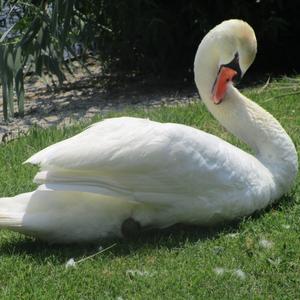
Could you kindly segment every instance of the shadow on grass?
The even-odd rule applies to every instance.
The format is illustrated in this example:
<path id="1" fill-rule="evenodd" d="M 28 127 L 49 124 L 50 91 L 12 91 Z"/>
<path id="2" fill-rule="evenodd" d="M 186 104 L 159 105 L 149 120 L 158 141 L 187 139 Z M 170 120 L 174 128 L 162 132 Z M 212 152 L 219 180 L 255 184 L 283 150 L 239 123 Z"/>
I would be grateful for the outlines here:
<path id="1" fill-rule="evenodd" d="M 195 243 L 199 241 L 218 237 L 220 234 L 236 232 L 239 228 L 239 222 L 237 222 L 215 227 L 204 227 L 188 225 L 178 224 L 168 228 L 159 230 L 155 229 L 144 231 L 138 236 L 134 238 L 114 239 L 109 239 L 103 240 L 97 243 L 85 244 L 72 244 L 68 245 L 50 244 L 33 238 L 27 237 L 18 233 L 13 233 L 7 232 L 9 236 L 0 243 L 0 251 L 1 255 L 28 256 L 34 259 L 37 263 L 44 264 L 47 259 L 51 257 L 51 261 L 55 263 L 65 263 L 71 257 L 78 259 L 96 253 L 100 245 L 105 248 L 115 243 L 118 244 L 108 251 L 105 255 L 109 254 L 113 258 L 122 256 L 128 256 L 138 252 L 141 248 L 154 249 L 163 248 L 172 249 L 182 247 L 186 242 Z"/>
<path id="2" fill-rule="evenodd" d="M 212 227 L 208 227 L 178 224 L 168 228 L 159 230 L 154 229 L 143 231 L 138 237 L 127 239 L 107 239 L 95 244 L 80 244 L 60 245 L 56 244 L 52 245 L 17 233 L 6 232 L 7 234 L 0 245 L 0 251 L 1 255 L 14 256 L 28 256 L 34 259 L 36 263 L 43 265 L 50 260 L 55 264 L 62 264 L 72 257 L 77 260 L 97 252 L 100 245 L 105 248 L 115 243 L 118 244 L 103 255 L 108 255 L 112 258 L 129 256 L 144 248 L 151 249 L 159 249 L 161 248 L 174 249 L 183 247 L 186 242 L 195 243 L 209 239 L 214 239 L 226 234 L 239 232 L 245 223 L 255 222 L 274 209 L 280 211 L 293 207 L 296 203 L 295 198 L 296 190 L 287 195 L 283 196 L 279 201 L 268 207 L 251 215 L 232 222 Z"/>

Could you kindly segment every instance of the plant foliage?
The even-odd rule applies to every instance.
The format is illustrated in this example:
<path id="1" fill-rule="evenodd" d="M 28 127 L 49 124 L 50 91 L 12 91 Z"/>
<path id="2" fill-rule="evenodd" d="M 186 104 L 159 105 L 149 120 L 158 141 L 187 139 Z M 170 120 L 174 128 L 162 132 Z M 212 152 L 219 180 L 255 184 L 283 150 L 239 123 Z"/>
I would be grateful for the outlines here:
<path id="1" fill-rule="evenodd" d="M 153 73 L 161 75 L 173 76 L 177 74 L 181 77 L 186 76 L 193 67 L 194 56 L 200 41 L 205 34 L 216 25 L 226 19 L 235 18 L 243 19 L 253 26 L 257 36 L 259 48 L 256 66 L 261 65 L 263 69 L 270 68 L 284 71 L 294 68 L 300 67 L 298 56 L 300 49 L 298 38 L 300 31 L 300 25 L 298 21 L 300 8 L 300 2 L 288 0 L 229 0 L 225 1 L 217 0 L 164 1 L 154 0 L 110 0 L 94 1 L 90 0 L 86 7 L 98 12 L 95 16 L 97 22 L 111 29 L 112 33 L 102 31 L 96 36 L 100 53 L 105 61 L 118 68 L 137 70 L 143 73 Z"/>
<path id="2" fill-rule="evenodd" d="M 64 79 L 64 69 L 72 72 L 65 57 L 66 51 L 76 57 L 73 48 L 74 43 L 80 42 L 84 52 L 92 43 L 98 52 L 104 69 L 164 76 L 168 78 L 176 76 L 183 77 L 192 77 L 194 55 L 200 40 L 209 30 L 224 19 L 239 18 L 251 23 L 257 35 L 259 50 L 255 66 L 270 71 L 291 71 L 300 69 L 298 36 L 300 32 L 299 12 L 300 2 L 289 0 L 205 0 L 201 1 L 195 0 L 186 1 L 132 0 L 31 0 L 26 2 L 19 0 L 2 0 L 2 5 L 9 5 L 11 14 L 21 8 L 22 15 L 18 22 L 2 35 L 0 42 L 1 79 L 4 99 L 4 114 L 6 119 L 14 114 L 13 98 L 15 93 L 18 103 L 18 112 L 22 115 L 24 111 L 24 89 L 23 78 L 29 71 L 42 76 L 44 72 L 55 75 L 61 85 Z"/>
<path id="3" fill-rule="evenodd" d="M 77 8 L 78 1 L 74 0 L 56 0 L 54 1 L 30 1 L 26 3 L 21 1 L 5 1 L 3 5 L 10 8 L 10 14 L 17 10 L 21 10 L 23 14 L 21 18 L 9 28 L 7 32 L 2 35 L 0 42 L 0 47 L 1 79 L 3 95 L 3 107 L 4 117 L 6 120 L 14 116 L 14 90 L 17 97 L 18 108 L 18 112 L 21 117 L 24 113 L 24 73 L 32 72 L 40 76 L 47 72 L 50 74 L 55 75 L 60 85 L 65 78 L 63 68 L 64 65 L 71 72 L 65 56 L 76 56 L 73 49 L 73 45 L 78 39 L 78 33 L 84 29 L 84 23 Z"/>

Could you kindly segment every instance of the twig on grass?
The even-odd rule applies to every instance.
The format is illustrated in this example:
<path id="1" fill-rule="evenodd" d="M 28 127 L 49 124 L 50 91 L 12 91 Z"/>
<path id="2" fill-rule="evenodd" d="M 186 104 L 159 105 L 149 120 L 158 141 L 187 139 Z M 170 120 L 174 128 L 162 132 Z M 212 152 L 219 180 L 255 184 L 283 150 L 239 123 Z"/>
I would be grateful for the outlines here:
<path id="1" fill-rule="evenodd" d="M 296 92 L 287 93 L 274 96 L 269 98 L 262 102 L 265 103 L 277 98 L 280 98 L 288 96 L 296 95 L 300 94 L 300 91 L 296 91 Z"/>
<path id="2" fill-rule="evenodd" d="M 93 254 L 83 258 L 77 261 L 77 263 L 79 263 L 85 261 L 94 257 L 97 255 L 102 253 L 116 246 L 118 244 L 116 243 L 115 243 L 110 246 L 106 248 L 102 249 L 99 251 Z"/>
<path id="3" fill-rule="evenodd" d="M 102 249 L 102 247 L 98 248 L 101 249 L 97 252 L 93 254 L 78 260 L 79 261 L 75 261 L 74 258 L 70 258 L 67 262 L 65 266 L 67 268 L 72 267 L 76 267 L 76 265 L 87 260 L 92 258 L 99 254 L 100 254 L 116 246 L 118 244 L 116 243 L 115 243 L 110 246 L 106 248 Z"/>
<path id="4" fill-rule="evenodd" d="M 258 90 L 258 94 L 264 91 L 268 86 L 270 82 L 270 76 L 269 76 L 265 84 Z"/>

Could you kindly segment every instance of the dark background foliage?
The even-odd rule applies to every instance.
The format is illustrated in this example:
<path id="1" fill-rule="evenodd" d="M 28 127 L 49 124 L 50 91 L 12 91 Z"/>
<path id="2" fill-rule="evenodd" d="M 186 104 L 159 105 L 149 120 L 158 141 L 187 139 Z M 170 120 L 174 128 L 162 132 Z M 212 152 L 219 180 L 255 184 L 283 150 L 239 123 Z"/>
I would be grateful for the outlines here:
<path id="1" fill-rule="evenodd" d="M 271 72 L 282 73 L 299 71 L 300 65 L 299 55 L 300 49 L 299 37 L 300 33 L 300 1 L 284 0 L 200 0 L 183 1 L 179 0 L 172 1 L 148 0 L 105 0 L 101 1 L 85 1 L 81 8 L 85 13 L 94 15 L 94 20 L 99 24 L 111 29 L 111 32 L 104 29 L 99 31 L 95 35 L 99 51 L 107 66 L 130 70 L 135 70 L 145 73 L 152 73 L 170 76 L 180 76 L 192 69 L 194 56 L 198 45 L 202 37 L 215 25 L 226 19 L 239 18 L 249 22 L 256 32 L 259 46 L 257 60 L 253 68 L 258 72 Z"/>

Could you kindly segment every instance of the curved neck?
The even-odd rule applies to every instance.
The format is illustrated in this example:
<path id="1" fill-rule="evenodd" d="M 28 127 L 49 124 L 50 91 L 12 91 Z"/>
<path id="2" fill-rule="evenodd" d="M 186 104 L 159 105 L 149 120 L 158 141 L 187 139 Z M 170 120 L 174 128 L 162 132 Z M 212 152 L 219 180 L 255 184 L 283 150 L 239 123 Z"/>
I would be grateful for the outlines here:
<path id="1" fill-rule="evenodd" d="M 227 93 L 223 101 L 220 105 L 215 105 L 211 98 L 211 88 L 213 84 L 214 76 L 208 65 L 214 63 L 204 59 L 204 62 L 195 64 L 195 80 L 201 97 L 208 109 L 219 122 L 229 131 L 250 146 L 253 150 L 257 159 L 270 171 L 274 179 L 281 194 L 289 188 L 297 174 L 298 166 L 297 153 L 294 145 L 291 139 L 276 119 L 261 107 L 241 94 L 235 87 L 229 86 Z"/>

